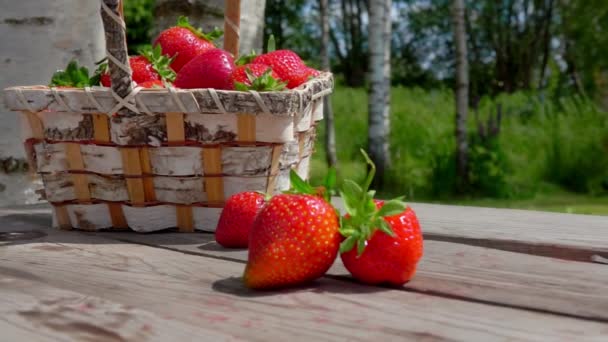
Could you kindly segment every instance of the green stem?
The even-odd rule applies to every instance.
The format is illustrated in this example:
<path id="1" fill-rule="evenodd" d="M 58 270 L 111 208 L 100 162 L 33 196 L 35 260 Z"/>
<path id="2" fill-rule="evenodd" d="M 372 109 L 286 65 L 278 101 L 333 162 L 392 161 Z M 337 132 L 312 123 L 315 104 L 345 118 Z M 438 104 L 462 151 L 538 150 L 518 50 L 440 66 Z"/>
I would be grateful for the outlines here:
<path id="1" fill-rule="evenodd" d="M 375 165 L 368 155 L 365 151 L 364 149 L 360 149 L 360 150 L 364 157 L 366 161 L 370 166 L 370 170 L 367 176 L 366 180 L 364 184 L 363 192 L 366 193 L 371 185 L 374 178 L 376 172 L 376 168 Z"/>

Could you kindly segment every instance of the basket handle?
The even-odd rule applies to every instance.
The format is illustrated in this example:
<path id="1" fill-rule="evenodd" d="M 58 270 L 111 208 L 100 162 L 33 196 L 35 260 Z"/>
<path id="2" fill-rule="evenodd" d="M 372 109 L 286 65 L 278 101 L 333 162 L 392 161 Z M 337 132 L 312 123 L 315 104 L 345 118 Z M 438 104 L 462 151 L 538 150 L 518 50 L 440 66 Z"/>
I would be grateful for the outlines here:
<path id="1" fill-rule="evenodd" d="M 122 99 L 126 98 L 133 92 L 132 72 L 128 60 L 128 54 L 126 40 L 126 25 L 122 13 L 122 0 L 101 0 L 101 15 L 104 27 L 106 43 L 106 52 L 108 60 L 109 72 L 112 84 L 111 90 Z"/>
<path id="2" fill-rule="evenodd" d="M 231 52 L 236 59 L 238 57 L 239 49 L 240 25 L 241 0 L 225 0 L 224 27 L 224 50 Z"/>

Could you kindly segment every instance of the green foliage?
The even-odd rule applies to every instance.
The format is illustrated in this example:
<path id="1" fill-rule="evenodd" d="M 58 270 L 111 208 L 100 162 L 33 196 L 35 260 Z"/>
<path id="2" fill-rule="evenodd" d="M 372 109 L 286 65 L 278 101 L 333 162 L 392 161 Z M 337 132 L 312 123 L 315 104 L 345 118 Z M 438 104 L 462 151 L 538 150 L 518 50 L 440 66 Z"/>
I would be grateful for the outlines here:
<path id="1" fill-rule="evenodd" d="M 482 141 L 477 134 L 470 134 L 469 147 L 469 180 L 472 193 L 478 196 L 500 198 L 509 197 L 511 194 L 509 186 L 506 180 L 507 176 L 508 168 L 506 156 L 502 149 L 498 138 L 491 137 L 486 141 Z"/>
<path id="2" fill-rule="evenodd" d="M 473 181 L 471 196 L 482 197 L 533 198 L 547 184 L 596 195 L 606 193 L 608 173 L 608 113 L 597 110 L 590 101 L 579 97 L 569 97 L 555 103 L 541 99 L 537 96 L 519 92 L 509 95 L 503 94 L 493 99 L 484 96 L 479 103 L 479 113 L 489 113 L 494 111 L 498 102 L 502 105 L 504 115 L 500 134 L 496 140 L 486 143 L 471 141 L 470 171 Z M 454 153 L 454 108 L 452 92 L 446 88 L 427 92 L 418 88 L 392 88 L 390 152 L 393 164 L 387 175 L 386 189 L 378 189 L 383 195 L 404 194 L 411 199 L 445 199 L 453 197 L 456 181 Z M 338 87 L 332 97 L 336 128 L 339 165 L 339 183 L 346 178 L 363 181 L 366 171 L 365 165 L 358 161 L 359 149 L 367 145 L 367 95 L 364 89 Z M 323 174 L 326 166 L 322 139 L 318 139 L 312 167 L 313 182 Z M 320 125 L 319 137 L 323 136 L 323 125 Z M 476 128 L 470 119 L 470 132 Z"/>
<path id="3" fill-rule="evenodd" d="M 178 19 L 177 26 L 182 28 L 186 28 L 192 32 L 197 36 L 210 42 L 214 42 L 217 39 L 223 36 L 223 30 L 216 27 L 209 33 L 205 33 L 202 29 L 192 26 L 189 21 L 187 17 L 181 15 Z"/>
<path id="4" fill-rule="evenodd" d="M 282 82 L 272 76 L 272 69 L 268 68 L 263 74 L 258 77 L 255 76 L 248 67 L 245 70 L 246 75 L 251 85 L 239 82 L 235 82 L 235 89 L 239 91 L 247 91 L 251 90 L 260 91 L 280 91 L 286 89 L 286 82 Z"/>
<path id="5" fill-rule="evenodd" d="M 176 75 L 175 71 L 169 67 L 173 61 L 175 57 L 170 58 L 162 54 L 162 50 L 159 44 L 153 48 L 145 48 L 139 51 L 139 54 L 145 57 L 152 65 L 155 71 L 160 75 L 162 80 L 171 82 L 175 81 Z"/>
<path id="6" fill-rule="evenodd" d="M 369 189 L 376 172 L 376 167 L 365 151 L 361 149 L 363 155 L 369 171 L 362 186 L 351 180 L 345 180 L 340 191 L 340 195 L 343 201 L 348 216 L 341 217 L 340 228 L 340 233 L 345 239 L 340 246 L 340 253 L 348 252 L 357 246 L 357 253 L 359 257 L 364 251 L 366 244 L 377 230 L 394 237 L 395 234 L 390 226 L 382 217 L 396 215 L 403 212 L 406 208 L 406 204 L 399 198 L 393 199 L 385 202 L 382 208 L 378 209 L 375 203 L 374 198 L 376 191 Z"/>
<path id="7" fill-rule="evenodd" d="M 124 15 L 127 27 L 127 37 L 129 52 L 131 54 L 135 54 L 142 48 L 147 45 L 150 45 L 152 39 L 151 35 L 153 20 L 153 12 L 155 0 L 127 0 L 123 2 Z"/>
<path id="8" fill-rule="evenodd" d="M 83 88 L 83 87 L 96 85 L 100 82 L 94 77 L 90 77 L 88 68 L 78 65 L 77 61 L 71 61 L 67 66 L 65 70 L 59 70 L 54 73 L 50 82 L 50 86 L 55 87 L 70 87 Z"/>

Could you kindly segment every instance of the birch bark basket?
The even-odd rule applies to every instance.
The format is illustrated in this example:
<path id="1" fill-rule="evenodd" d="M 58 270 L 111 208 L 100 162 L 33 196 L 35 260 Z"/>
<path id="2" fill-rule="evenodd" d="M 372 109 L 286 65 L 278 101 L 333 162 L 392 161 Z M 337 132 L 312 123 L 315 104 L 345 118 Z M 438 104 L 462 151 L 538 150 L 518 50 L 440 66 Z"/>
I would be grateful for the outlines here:
<path id="1" fill-rule="evenodd" d="M 333 91 L 333 78 L 329 71 L 295 89 L 275 92 L 247 92 L 206 89 L 142 89 L 133 85 L 127 61 L 125 38 L 118 0 L 103 0 L 102 13 L 109 53 L 112 88 L 97 87 L 56 89 L 43 86 L 13 87 L 4 90 L 5 103 L 13 110 L 24 112 L 28 123 L 24 128 L 25 141 L 32 161 L 43 180 L 46 198 L 54 206 L 53 225 L 65 229 L 95 230 L 113 228 L 147 232 L 176 227 L 181 232 L 200 230 L 213 231 L 225 200 L 235 193 L 246 191 L 259 191 L 271 194 L 290 188 L 289 173 L 292 169 L 307 179 L 316 133 L 316 123 L 322 119 L 323 99 Z M 236 52 L 238 35 L 233 32 L 225 42 Z M 238 15 L 238 1 L 232 0 L 229 8 L 232 16 Z M 238 29 L 239 20 L 232 18 L 229 27 Z"/>

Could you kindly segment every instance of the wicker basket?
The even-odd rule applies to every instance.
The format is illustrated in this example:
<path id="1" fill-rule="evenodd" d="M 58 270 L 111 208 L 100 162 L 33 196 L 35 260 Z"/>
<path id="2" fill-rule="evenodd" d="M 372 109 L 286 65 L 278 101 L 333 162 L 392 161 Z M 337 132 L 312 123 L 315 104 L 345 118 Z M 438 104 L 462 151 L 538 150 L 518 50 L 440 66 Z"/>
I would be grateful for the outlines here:
<path id="1" fill-rule="evenodd" d="M 111 228 L 149 232 L 175 227 L 184 233 L 198 230 L 213 231 L 225 199 L 235 193 L 250 190 L 274 193 L 289 188 L 289 170 L 294 169 L 306 179 L 315 138 L 315 123 L 323 118 L 322 99 L 333 90 L 332 74 L 325 73 L 296 89 L 278 92 L 244 92 L 207 89 L 142 89 L 133 87 L 127 61 L 124 24 L 120 15 L 121 3 L 117 0 L 102 0 L 102 12 L 113 88 L 96 87 L 83 89 L 69 88 L 56 89 L 43 86 L 13 87 L 4 90 L 6 107 L 21 112 L 27 153 L 44 183 L 46 198 L 54 207 L 54 226 L 67 229 L 97 230 Z M 238 46 L 238 1 L 227 1 L 225 47 L 235 54 Z"/>

